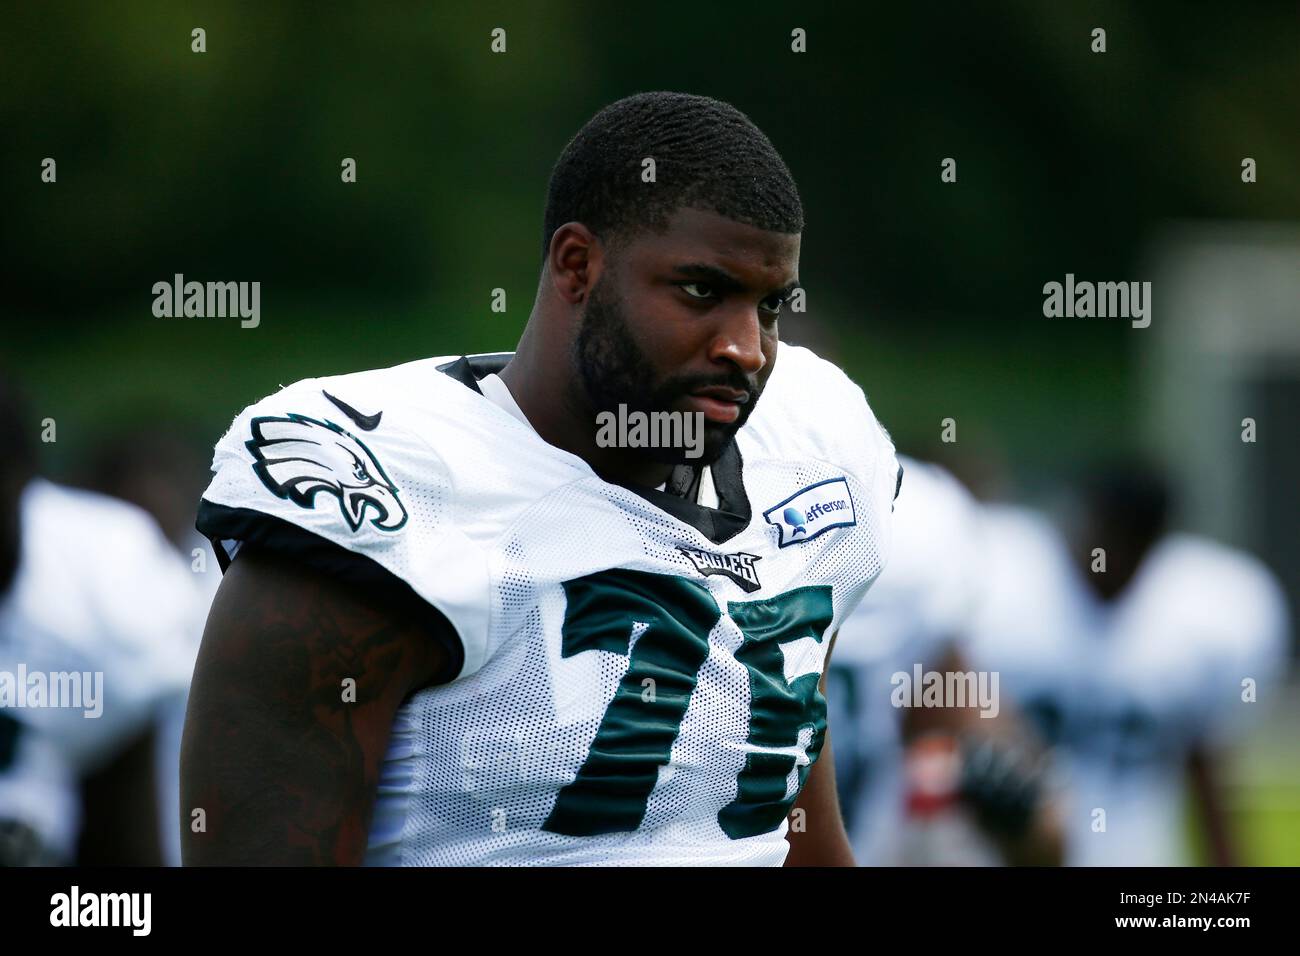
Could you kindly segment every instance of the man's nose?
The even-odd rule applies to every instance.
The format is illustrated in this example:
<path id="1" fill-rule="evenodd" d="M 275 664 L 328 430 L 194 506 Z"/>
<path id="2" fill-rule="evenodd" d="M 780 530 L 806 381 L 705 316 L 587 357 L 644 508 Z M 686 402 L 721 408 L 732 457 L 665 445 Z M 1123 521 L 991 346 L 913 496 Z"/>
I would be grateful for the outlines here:
<path id="1" fill-rule="evenodd" d="M 713 361 L 726 361 L 734 364 L 747 375 L 754 375 L 767 363 L 763 352 L 760 319 L 757 307 L 748 303 L 728 310 L 720 317 L 720 324 L 711 343 L 709 358 Z"/>

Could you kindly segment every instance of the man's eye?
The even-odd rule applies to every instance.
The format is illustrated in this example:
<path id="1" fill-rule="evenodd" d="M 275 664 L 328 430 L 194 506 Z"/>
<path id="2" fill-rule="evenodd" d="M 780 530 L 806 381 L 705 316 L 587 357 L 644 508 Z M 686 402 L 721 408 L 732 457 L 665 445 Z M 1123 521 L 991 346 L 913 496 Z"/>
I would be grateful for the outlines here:
<path id="1" fill-rule="evenodd" d="M 712 288 L 705 283 L 698 282 L 680 284 L 680 286 L 686 293 L 694 298 L 701 299 L 713 298 Z"/>
<path id="2" fill-rule="evenodd" d="M 779 314 L 785 301 L 784 296 L 776 295 L 766 300 L 762 304 L 763 308 L 772 314 Z"/>

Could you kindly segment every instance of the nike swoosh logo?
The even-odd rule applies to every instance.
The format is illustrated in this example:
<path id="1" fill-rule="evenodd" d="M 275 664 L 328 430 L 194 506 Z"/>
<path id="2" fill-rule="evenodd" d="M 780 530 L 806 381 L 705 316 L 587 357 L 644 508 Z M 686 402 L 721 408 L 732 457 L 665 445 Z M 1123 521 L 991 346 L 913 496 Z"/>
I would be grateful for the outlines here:
<path id="1" fill-rule="evenodd" d="M 366 415 L 322 389 L 322 394 L 354 422 L 361 430 L 371 431 L 378 427 L 383 413 L 382 410 L 371 415 Z"/>

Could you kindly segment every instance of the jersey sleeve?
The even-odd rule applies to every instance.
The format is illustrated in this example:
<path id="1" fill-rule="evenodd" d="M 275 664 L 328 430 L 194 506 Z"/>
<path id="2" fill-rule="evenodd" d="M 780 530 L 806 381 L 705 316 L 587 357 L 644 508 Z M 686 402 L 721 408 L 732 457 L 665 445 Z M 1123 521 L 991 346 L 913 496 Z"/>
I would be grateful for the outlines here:
<path id="1" fill-rule="evenodd" d="M 860 478 L 871 490 L 873 504 L 879 513 L 878 522 L 879 545 L 882 556 L 882 574 L 894 551 L 895 504 L 904 482 L 904 470 L 891 437 L 872 410 L 862 389 L 846 377 L 847 382 L 851 390 L 852 401 L 857 408 L 866 432 L 861 448 L 849 459 L 860 471 Z"/>
<path id="2" fill-rule="evenodd" d="M 1232 746 L 1259 719 L 1261 711 L 1272 709 L 1279 688 L 1284 684 L 1291 624 L 1283 591 L 1268 569 L 1254 560 L 1241 556 L 1224 569 L 1209 589 L 1216 599 L 1205 603 L 1198 616 L 1201 624 L 1209 624 L 1209 634 L 1198 635 L 1209 645 L 1206 655 L 1207 684 L 1197 719 L 1203 721 L 1203 737 L 1209 745 L 1220 748 Z"/>
<path id="3" fill-rule="evenodd" d="M 801 348 L 793 347 L 788 350 L 799 379 L 798 388 L 808 406 L 808 416 L 819 423 L 811 438 L 818 453 L 853 472 L 861 484 L 869 490 L 874 504 L 890 513 L 904 481 L 904 469 L 900 463 L 892 437 L 871 408 L 864 390 L 839 367 Z"/>
<path id="4" fill-rule="evenodd" d="M 831 407 L 841 407 L 845 413 L 843 421 L 831 433 L 838 446 L 829 450 L 858 480 L 869 492 L 871 506 L 877 511 L 877 523 L 882 559 L 887 562 L 893 550 L 894 507 L 904 482 L 904 471 L 891 436 L 875 414 L 862 388 L 842 371 L 829 363 L 822 362 L 828 369 L 823 373 L 838 393 Z"/>
<path id="5" fill-rule="evenodd" d="M 797 452 L 822 460 L 851 475 L 858 490 L 865 493 L 866 501 L 855 502 L 855 510 L 861 510 L 856 522 L 866 526 L 884 567 L 890 557 L 893 529 L 893 505 L 902 484 L 902 469 L 891 437 L 875 415 L 862 388 L 834 364 L 820 358 L 805 348 L 782 343 L 777 366 L 762 401 L 772 407 L 772 424 L 784 434 L 797 436 Z M 871 578 L 852 591 L 844 613 L 851 613 L 870 586 Z"/>
<path id="6" fill-rule="evenodd" d="M 452 478 L 437 450 L 390 415 L 365 415 L 326 392 L 324 380 L 304 380 L 244 409 L 215 448 L 212 479 L 200 503 L 197 528 L 211 540 L 223 570 L 245 545 L 273 551 L 372 593 L 379 601 L 426 623 L 432 638 L 445 641 L 451 661 L 445 680 L 467 676 L 480 668 L 486 659 L 490 586 L 486 554 L 457 529 Z M 350 388 L 347 399 L 360 405 L 370 396 L 364 386 Z"/>

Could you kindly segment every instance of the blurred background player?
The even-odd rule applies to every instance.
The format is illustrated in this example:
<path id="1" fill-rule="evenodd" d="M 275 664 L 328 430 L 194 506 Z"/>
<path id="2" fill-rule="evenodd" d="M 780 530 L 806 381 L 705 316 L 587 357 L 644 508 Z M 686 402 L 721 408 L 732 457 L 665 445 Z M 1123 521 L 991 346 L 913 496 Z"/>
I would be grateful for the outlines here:
<path id="1" fill-rule="evenodd" d="M 220 567 L 210 544 L 195 528 L 195 503 L 207 483 L 210 455 L 205 442 L 193 439 L 194 425 L 181 417 L 163 418 L 145 408 L 125 408 L 117 414 L 120 423 L 106 429 L 91 450 L 81 483 L 87 488 L 133 504 L 149 515 L 174 548 L 176 559 L 194 595 L 193 620 L 185 635 L 185 649 L 190 673 L 198 650 L 207 613 L 221 579 Z M 163 702 L 156 725 L 155 754 L 159 816 L 163 835 L 163 862 L 170 866 L 180 866 L 180 805 L 179 772 L 181 741 L 188 695 L 188 679 L 185 690 Z M 181 580 L 174 575 L 168 577 L 178 588 Z"/>
<path id="2" fill-rule="evenodd" d="M 955 478 L 941 467 L 900 455 L 904 476 L 894 514 L 894 555 L 868 595 L 841 628 L 828 679 L 833 688 L 828 700 L 836 729 L 836 777 L 847 827 L 859 865 L 992 865 L 1002 863 L 1053 863 L 1059 860 L 1059 839 L 1053 828 L 1049 798 L 1033 762 L 1030 744 L 1020 739 L 1010 716 L 980 717 L 977 707 L 912 708 L 895 706 L 898 673 L 912 680 L 915 666 L 944 673 L 968 670 L 952 644 L 965 629 L 979 599 L 981 555 L 977 529 L 977 503 Z"/>
<path id="3" fill-rule="evenodd" d="M 187 686 L 191 668 L 188 633 L 194 622 L 193 587 L 164 537 L 142 511 L 107 497 L 50 483 L 37 475 L 33 417 L 26 412 L 10 382 L 0 376 L 0 438 L 7 453 L 0 459 L 0 682 L 8 682 L 8 693 L 0 698 L 0 862 L 9 865 L 66 864 L 159 864 L 163 857 L 155 781 L 154 731 L 161 708 Z M 87 707 L 20 706 L 14 688 L 20 674 L 102 673 L 102 698 L 87 717 Z"/>
<path id="4" fill-rule="evenodd" d="M 1220 752 L 1282 676 L 1288 625 L 1283 595 L 1270 572 L 1254 557 L 1196 536 L 1166 533 L 1170 495 L 1160 475 L 1134 464 L 1100 469 L 1081 484 L 1079 506 L 1068 540 L 1044 517 L 1021 507 L 989 506 L 980 520 L 989 585 L 965 649 L 978 666 L 1000 670 L 1004 695 L 1016 701 L 1056 755 L 1064 775 L 1067 863 L 1074 865 L 1175 865 L 1185 862 L 1181 813 L 1185 784 L 1194 798 L 1212 863 L 1237 863 L 1220 792 Z"/>

